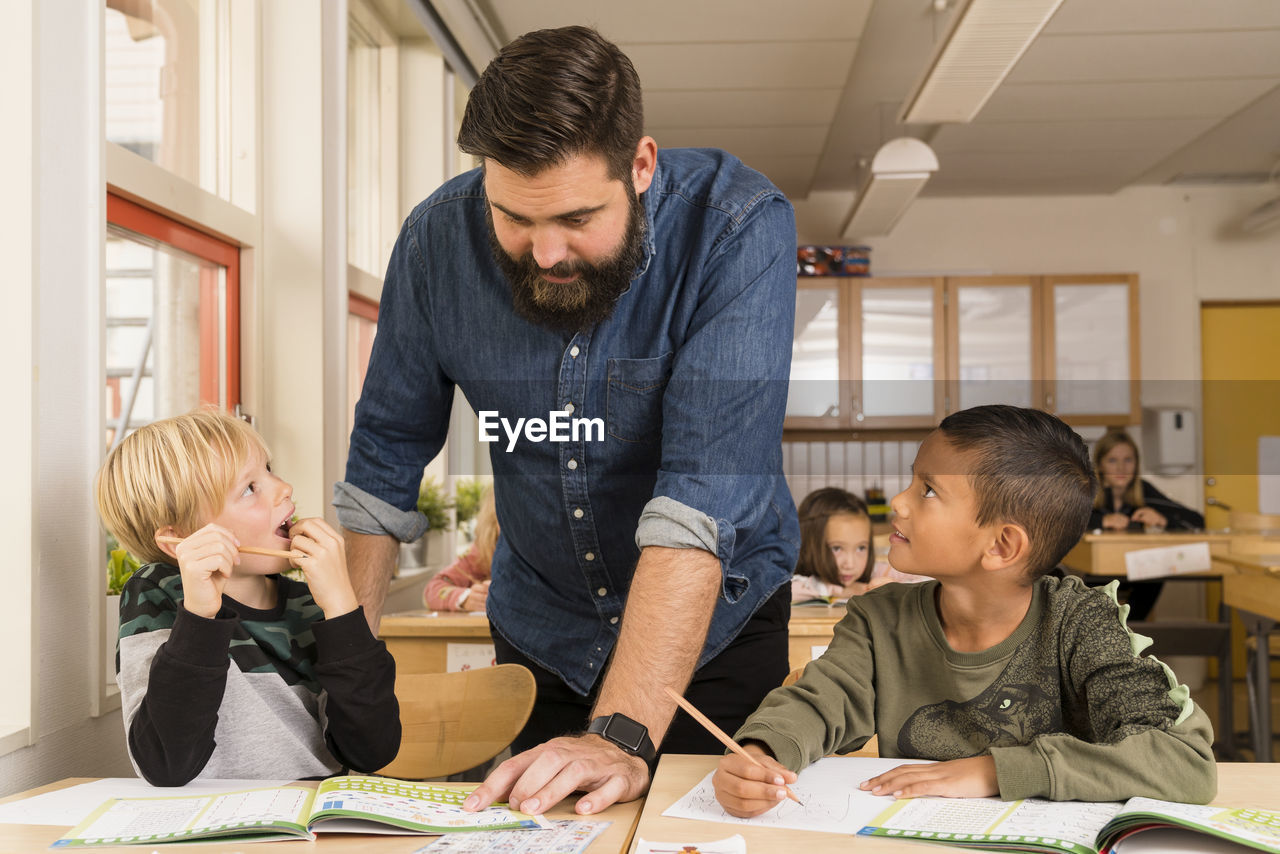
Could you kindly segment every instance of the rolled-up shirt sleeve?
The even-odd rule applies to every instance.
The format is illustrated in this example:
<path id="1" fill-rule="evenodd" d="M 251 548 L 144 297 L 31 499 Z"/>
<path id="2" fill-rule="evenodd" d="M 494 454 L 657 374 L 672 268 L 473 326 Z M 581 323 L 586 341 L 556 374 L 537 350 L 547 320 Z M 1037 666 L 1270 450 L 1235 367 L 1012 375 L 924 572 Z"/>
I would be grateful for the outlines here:
<path id="1" fill-rule="evenodd" d="M 705 271 L 705 295 L 682 346 L 677 351 L 663 401 L 662 461 L 653 495 L 638 526 L 638 545 L 678 542 L 712 551 L 727 571 L 739 539 L 753 534 L 775 497 L 781 465 L 781 437 L 788 389 L 795 304 L 794 216 L 790 204 L 781 196 L 770 196 L 730 220 Z"/>
<path id="2" fill-rule="evenodd" d="M 403 542 L 412 542 L 426 532 L 429 526 L 424 515 L 416 510 L 402 510 L 382 500 L 347 482 L 339 482 L 334 485 L 333 504 L 339 520 L 344 528 L 355 533 L 378 535 L 388 534 Z"/>

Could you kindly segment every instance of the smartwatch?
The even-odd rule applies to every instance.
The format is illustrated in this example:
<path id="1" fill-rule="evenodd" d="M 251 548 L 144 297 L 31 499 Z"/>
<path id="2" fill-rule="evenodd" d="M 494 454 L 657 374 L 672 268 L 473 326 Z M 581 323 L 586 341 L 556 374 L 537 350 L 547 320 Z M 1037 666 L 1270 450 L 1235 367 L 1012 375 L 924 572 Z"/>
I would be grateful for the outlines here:
<path id="1" fill-rule="evenodd" d="M 620 713 L 593 718 L 586 732 L 598 735 L 611 742 L 627 753 L 641 758 L 652 767 L 656 757 L 657 752 L 645 726 L 627 716 Z"/>

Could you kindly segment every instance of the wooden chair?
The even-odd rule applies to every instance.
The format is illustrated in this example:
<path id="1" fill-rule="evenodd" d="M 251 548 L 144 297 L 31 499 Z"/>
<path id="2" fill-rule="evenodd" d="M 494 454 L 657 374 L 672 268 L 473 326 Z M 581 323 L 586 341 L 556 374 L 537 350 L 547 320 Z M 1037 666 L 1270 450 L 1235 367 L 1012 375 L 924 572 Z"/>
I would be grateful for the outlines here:
<path id="1" fill-rule="evenodd" d="M 397 675 L 395 692 L 400 704 L 402 739 L 396 759 L 378 773 L 392 777 L 417 780 L 442 777 L 472 768 L 490 759 L 505 749 L 522 729 L 532 710 L 536 694 L 535 679 L 528 669 L 516 664 L 504 664 L 452 673 L 407 673 Z"/>

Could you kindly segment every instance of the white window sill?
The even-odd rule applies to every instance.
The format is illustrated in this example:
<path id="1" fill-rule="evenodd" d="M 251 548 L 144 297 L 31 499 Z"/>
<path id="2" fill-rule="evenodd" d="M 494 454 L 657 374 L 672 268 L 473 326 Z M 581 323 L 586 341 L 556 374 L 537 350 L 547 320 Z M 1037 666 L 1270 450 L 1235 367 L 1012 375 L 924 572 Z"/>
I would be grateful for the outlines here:
<path id="1" fill-rule="evenodd" d="M 17 726 L 0 722 L 0 755 L 5 755 L 28 746 L 32 743 L 30 726 Z"/>

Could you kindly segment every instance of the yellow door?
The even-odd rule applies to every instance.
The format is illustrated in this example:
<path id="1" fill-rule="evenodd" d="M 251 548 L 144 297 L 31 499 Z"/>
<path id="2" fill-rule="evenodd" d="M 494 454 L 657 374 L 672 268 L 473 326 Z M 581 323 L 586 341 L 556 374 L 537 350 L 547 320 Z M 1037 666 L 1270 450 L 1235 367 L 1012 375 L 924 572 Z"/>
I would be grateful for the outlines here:
<path id="1" fill-rule="evenodd" d="M 1280 302 L 1236 304 L 1203 304 L 1201 310 L 1203 447 L 1205 468 L 1206 528 L 1219 530 L 1228 526 L 1228 512 L 1220 504 L 1237 511 L 1258 512 L 1258 437 L 1264 435 L 1280 435 Z M 1244 676 L 1243 633 L 1237 622 L 1233 672 L 1238 679 Z M 1273 663 L 1273 680 L 1280 672 Z"/>

